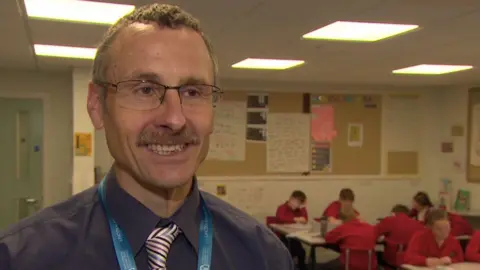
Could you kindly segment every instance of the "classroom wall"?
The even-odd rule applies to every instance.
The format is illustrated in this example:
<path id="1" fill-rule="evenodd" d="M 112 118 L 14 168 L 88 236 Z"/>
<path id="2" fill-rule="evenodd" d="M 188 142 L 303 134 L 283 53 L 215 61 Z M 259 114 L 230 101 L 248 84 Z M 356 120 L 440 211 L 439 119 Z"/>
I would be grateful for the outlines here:
<path id="1" fill-rule="evenodd" d="M 310 215 L 315 216 L 320 216 L 327 204 L 337 198 L 339 190 L 344 187 L 350 187 L 355 191 L 357 196 L 356 205 L 365 219 L 373 221 L 380 216 L 388 215 L 392 206 L 397 203 L 404 203 L 409 204 L 414 193 L 420 190 L 430 191 L 435 198 L 438 191 L 438 180 L 442 176 L 437 167 L 438 161 L 430 154 L 438 152 L 439 130 L 442 120 L 439 113 L 442 109 L 443 98 L 441 93 L 449 89 L 434 88 L 390 87 L 389 86 L 367 87 L 350 85 L 340 86 L 306 84 L 302 85 L 281 83 L 274 83 L 242 82 L 228 81 L 222 85 L 224 89 L 255 91 L 262 89 L 273 91 L 286 91 L 293 89 L 299 89 L 303 92 L 320 93 L 356 93 L 377 94 L 400 93 L 412 93 L 421 94 L 423 103 L 421 119 L 423 128 L 421 137 L 422 145 L 420 160 L 420 177 L 415 179 L 388 177 L 344 177 L 326 176 L 314 178 L 310 177 L 268 178 L 258 181 L 247 179 L 238 180 L 234 177 L 223 179 L 216 177 L 202 177 L 202 188 L 208 191 L 215 192 L 217 185 L 225 185 L 227 189 L 226 200 L 238 205 L 246 205 L 245 210 L 252 212 L 257 219 L 263 220 L 265 216 L 274 214 L 276 207 L 287 199 L 293 189 L 301 189 L 307 192 Z M 245 194 L 251 198 L 259 195 L 263 198 L 255 198 L 255 203 L 261 205 L 256 211 L 252 204 L 239 197 L 238 194 Z M 253 191 L 249 194 L 244 190 L 246 185 Z"/>
<path id="2" fill-rule="evenodd" d="M 439 144 L 443 141 L 453 141 L 454 145 L 454 152 L 447 154 L 440 154 L 438 160 L 438 169 L 441 175 L 453 181 L 454 190 L 460 189 L 466 189 L 471 191 L 471 204 L 472 210 L 480 210 L 480 185 L 477 183 L 468 183 L 466 175 L 467 155 L 468 155 L 467 146 L 467 136 L 451 138 L 450 133 L 451 125 L 458 125 L 467 126 L 468 105 L 468 89 L 472 87 L 465 86 L 463 87 L 456 87 L 443 92 L 441 104 L 442 104 L 441 113 L 442 121 L 439 127 L 439 135 L 440 137 Z M 457 161 L 461 166 L 459 168 L 453 164 Z M 468 131 L 465 128 L 465 133 Z"/>
<path id="3" fill-rule="evenodd" d="M 21 98 L 43 98 L 47 101 L 44 103 L 45 139 L 44 149 L 46 156 L 44 156 L 44 197 L 43 199 L 44 205 L 50 205 L 54 203 L 68 198 L 71 194 L 72 165 L 73 161 L 72 156 L 72 82 L 70 72 L 48 72 L 26 71 L 0 70 L 0 96 L 4 97 Z"/>

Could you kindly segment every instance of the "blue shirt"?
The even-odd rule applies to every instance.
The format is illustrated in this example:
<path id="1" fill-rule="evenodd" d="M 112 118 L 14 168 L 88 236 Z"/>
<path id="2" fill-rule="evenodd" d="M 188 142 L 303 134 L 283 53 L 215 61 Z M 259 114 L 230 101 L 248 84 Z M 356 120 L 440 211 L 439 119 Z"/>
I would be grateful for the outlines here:
<path id="1" fill-rule="evenodd" d="M 198 191 L 196 178 L 190 193 L 184 203 L 174 215 L 168 219 L 160 218 L 131 196 L 119 186 L 114 175 L 110 173 L 107 177 L 107 203 L 113 217 L 125 233 L 134 254 L 138 270 L 148 270 L 146 249 L 144 244 L 148 236 L 156 227 L 165 225 L 172 221 L 179 226 L 183 233 L 179 235 L 172 245 L 168 255 L 167 266 L 168 270 L 196 270 L 197 266 L 199 222 L 201 218 L 200 193 L 212 215 L 214 227 L 212 265 L 212 270 L 294 270 L 293 264 L 289 253 L 284 246 L 271 231 L 248 215 L 210 194 Z M 23 220 L 0 235 L 0 270 L 110 270 L 119 269 L 106 217 L 98 198 L 97 187 L 93 187 L 62 203 L 45 209 L 33 216 Z"/>

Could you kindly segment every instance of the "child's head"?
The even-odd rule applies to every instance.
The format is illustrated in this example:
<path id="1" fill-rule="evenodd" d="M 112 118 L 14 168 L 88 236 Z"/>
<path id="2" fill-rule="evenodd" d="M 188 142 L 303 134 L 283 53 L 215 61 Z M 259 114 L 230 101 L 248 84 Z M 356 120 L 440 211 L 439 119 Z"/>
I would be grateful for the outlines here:
<path id="1" fill-rule="evenodd" d="M 393 215 L 404 214 L 408 214 L 410 211 L 407 206 L 400 204 L 398 204 L 394 206 L 391 211 Z"/>
<path id="2" fill-rule="evenodd" d="M 339 200 L 342 204 L 343 205 L 350 204 L 350 205 L 354 203 L 355 197 L 353 190 L 349 188 L 345 188 L 341 190 L 339 194 Z"/>
<path id="3" fill-rule="evenodd" d="M 291 208 L 295 210 L 300 208 L 301 207 L 306 203 L 306 198 L 307 200 L 306 194 L 302 191 L 298 190 L 294 190 L 296 191 L 293 191 L 290 197 L 288 202 Z"/>
<path id="4" fill-rule="evenodd" d="M 339 216 L 340 220 L 342 220 L 344 224 L 345 223 L 355 219 L 356 218 L 356 214 L 352 204 L 342 204 L 342 205 Z"/>
<path id="5" fill-rule="evenodd" d="M 431 209 L 426 217 L 427 225 L 432 231 L 437 241 L 442 241 L 446 239 L 449 235 L 451 230 L 450 223 L 448 218 L 448 214 L 445 210 L 441 209 Z"/>
<path id="6" fill-rule="evenodd" d="M 413 197 L 412 208 L 413 208 L 417 210 L 421 210 L 425 208 L 428 208 L 433 207 L 433 203 L 431 201 L 427 193 L 425 192 L 419 192 Z"/>

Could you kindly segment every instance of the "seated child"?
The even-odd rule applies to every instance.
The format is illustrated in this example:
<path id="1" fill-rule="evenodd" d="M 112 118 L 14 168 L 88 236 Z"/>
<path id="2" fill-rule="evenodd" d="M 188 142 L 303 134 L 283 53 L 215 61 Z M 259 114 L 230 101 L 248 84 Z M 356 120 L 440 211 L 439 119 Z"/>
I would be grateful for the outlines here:
<path id="1" fill-rule="evenodd" d="M 433 206 L 433 204 L 430 199 L 427 193 L 423 192 L 419 192 L 413 197 L 412 210 L 410 216 L 420 221 L 425 223 L 425 217 Z M 460 216 L 454 213 L 448 213 L 448 218 L 450 222 L 451 228 L 451 232 L 454 236 L 471 235 L 473 234 L 473 229 L 467 220 Z"/>
<path id="2" fill-rule="evenodd" d="M 339 259 L 334 260 L 322 265 L 321 264 L 319 269 L 344 269 L 347 262 L 347 251 L 348 253 L 348 269 L 353 270 L 366 270 L 370 260 L 371 269 L 373 270 L 377 269 L 377 261 L 375 253 L 376 237 L 375 228 L 369 224 L 359 220 L 351 204 L 342 207 L 340 217 L 342 224 L 326 234 L 325 239 L 328 244 L 333 244 L 340 245 L 341 254 Z"/>
<path id="3" fill-rule="evenodd" d="M 480 232 L 476 232 L 472 237 L 470 240 L 469 244 L 467 246 L 465 253 L 465 259 L 466 261 L 480 263 Z"/>
<path id="4" fill-rule="evenodd" d="M 427 224 L 427 228 L 414 234 L 408 245 L 404 258 L 404 263 L 419 266 L 435 267 L 440 266 L 445 266 L 454 263 L 462 262 L 464 259 L 462 249 L 459 242 L 451 233 L 450 223 L 448 219 L 448 213 L 444 210 L 431 208 L 426 218 Z"/>
<path id="5" fill-rule="evenodd" d="M 308 221 L 308 214 L 305 206 L 307 197 L 305 193 L 299 190 L 295 190 L 297 191 L 293 191 L 289 199 L 284 203 L 277 208 L 276 215 L 276 222 L 283 224 L 291 224 L 295 223 L 306 224 Z M 285 237 L 281 237 L 282 242 L 284 242 L 288 248 L 293 258 L 296 258 L 297 264 L 300 270 L 305 270 L 307 269 L 305 261 L 306 257 L 306 253 L 302 245 L 298 240 L 292 239 L 287 240 Z"/>
<path id="6" fill-rule="evenodd" d="M 430 209 L 434 207 L 427 193 L 425 192 L 419 192 L 413 197 L 412 204 L 412 211 L 411 209 L 410 216 L 415 219 L 423 223 L 427 222 L 426 221 L 426 216 L 427 216 Z"/>
<path id="7" fill-rule="evenodd" d="M 348 188 L 345 188 L 340 191 L 339 196 L 339 200 L 333 202 L 329 204 L 329 205 L 324 211 L 323 216 L 328 218 L 328 221 L 333 224 L 337 225 L 341 223 L 340 216 L 340 211 L 343 205 L 353 205 L 355 197 L 353 190 L 352 190 Z M 358 211 L 354 210 L 357 216 L 359 215 Z"/>
<path id="8" fill-rule="evenodd" d="M 400 245 L 403 247 L 403 251 L 406 249 L 407 245 L 413 234 L 425 228 L 423 224 L 416 220 L 409 217 L 408 215 L 410 210 L 404 205 L 395 205 L 392 210 L 392 216 L 387 217 L 375 226 L 377 235 L 377 238 L 381 236 L 385 236 L 385 249 L 383 255 L 383 259 L 389 266 L 398 267 L 403 263 L 401 261 L 397 261 L 397 255 Z"/>

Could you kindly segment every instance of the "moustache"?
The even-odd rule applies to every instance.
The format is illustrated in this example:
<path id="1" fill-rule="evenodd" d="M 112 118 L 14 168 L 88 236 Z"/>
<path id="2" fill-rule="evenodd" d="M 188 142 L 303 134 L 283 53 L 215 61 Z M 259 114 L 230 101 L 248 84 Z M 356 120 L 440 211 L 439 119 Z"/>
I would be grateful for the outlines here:
<path id="1" fill-rule="evenodd" d="M 164 145 L 173 145 L 194 144 L 198 144 L 200 141 L 199 137 L 191 131 L 185 129 L 176 133 L 171 132 L 149 131 L 143 131 L 139 136 L 137 143 L 138 146 L 144 146 L 153 144 Z"/>

